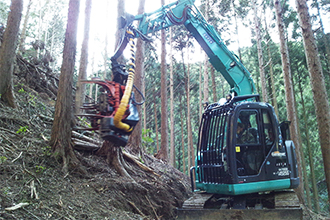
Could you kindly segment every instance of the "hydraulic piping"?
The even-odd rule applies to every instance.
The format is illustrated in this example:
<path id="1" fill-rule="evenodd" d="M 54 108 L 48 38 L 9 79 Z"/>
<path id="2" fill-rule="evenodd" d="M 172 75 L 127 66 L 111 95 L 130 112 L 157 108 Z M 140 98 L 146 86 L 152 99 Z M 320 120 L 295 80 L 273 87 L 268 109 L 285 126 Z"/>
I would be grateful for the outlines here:
<path id="1" fill-rule="evenodd" d="M 135 49 L 134 34 L 132 31 L 128 30 L 127 29 L 126 33 L 129 40 L 131 55 L 130 61 L 129 64 L 128 75 L 127 82 L 125 88 L 124 95 L 123 95 L 117 111 L 114 116 L 113 121 L 116 128 L 123 130 L 126 132 L 131 132 L 133 128 L 129 125 L 125 123 L 122 122 L 123 115 L 124 115 L 127 108 L 132 91 L 134 79 L 135 71 Z"/>

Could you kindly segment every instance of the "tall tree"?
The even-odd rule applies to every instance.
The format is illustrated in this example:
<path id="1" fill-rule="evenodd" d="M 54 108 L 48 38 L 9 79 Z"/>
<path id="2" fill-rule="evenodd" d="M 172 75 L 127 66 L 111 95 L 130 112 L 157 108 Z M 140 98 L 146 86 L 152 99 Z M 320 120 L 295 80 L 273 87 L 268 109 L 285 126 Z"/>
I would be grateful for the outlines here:
<path id="1" fill-rule="evenodd" d="M 321 15 L 321 11 L 319 2 L 318 1 L 320 0 L 313 0 L 313 4 L 314 6 L 317 10 L 319 19 L 320 29 L 322 37 L 323 44 L 325 48 L 327 60 L 328 65 L 328 69 L 330 72 L 330 44 L 328 40 L 327 40 L 328 38 L 326 34 L 325 33 L 323 22 L 322 16 Z"/>
<path id="2" fill-rule="evenodd" d="M 271 83 L 270 85 L 271 87 L 271 97 L 272 105 L 274 108 L 276 116 L 279 117 L 278 106 L 276 96 L 276 92 L 275 83 L 273 67 L 274 68 L 273 62 L 272 55 L 271 51 L 270 46 L 271 39 L 268 31 L 268 27 L 266 23 L 266 19 L 265 18 L 265 23 L 266 37 L 267 41 L 266 42 L 267 51 L 268 55 L 269 75 Z"/>
<path id="3" fill-rule="evenodd" d="M 170 123 L 171 121 L 170 128 L 170 163 L 174 168 L 175 164 L 175 156 L 174 131 L 175 127 L 174 116 L 174 93 L 173 74 L 173 38 L 172 27 L 170 27 L 170 70 Z"/>
<path id="4" fill-rule="evenodd" d="M 29 1 L 26 12 L 24 20 L 23 27 L 21 32 L 19 48 L 19 50 L 22 54 L 24 51 L 24 45 L 26 36 L 26 32 L 28 21 L 30 14 L 30 9 L 32 4 L 32 0 L 29 0 Z"/>
<path id="5" fill-rule="evenodd" d="M 328 193 L 328 203 L 330 198 L 330 109 L 329 105 L 328 96 L 326 90 L 323 73 L 316 43 L 313 33 L 310 16 L 308 10 L 306 0 L 295 0 L 299 21 L 302 32 L 305 51 L 311 82 L 318 127 L 319 136 L 322 153 L 327 187 Z"/>
<path id="6" fill-rule="evenodd" d="M 119 45 L 124 34 L 125 36 L 125 30 L 123 30 L 121 26 L 121 17 L 124 16 L 125 18 L 125 0 L 117 0 L 117 29 L 116 33 L 115 50 Z M 117 59 L 118 63 L 124 63 L 124 56 L 122 55 Z"/>
<path id="7" fill-rule="evenodd" d="M 159 139 L 158 135 L 159 137 L 158 124 L 157 111 L 156 96 L 156 92 L 154 92 L 153 95 L 154 105 L 153 103 L 154 107 L 154 119 L 155 123 L 156 139 L 156 150 L 158 153 L 159 149 Z"/>
<path id="8" fill-rule="evenodd" d="M 304 189 L 303 184 L 303 179 L 301 167 L 301 156 L 300 152 L 301 152 L 299 137 L 298 132 L 298 126 L 296 109 L 294 93 L 290 64 L 289 55 L 287 44 L 287 38 L 286 40 L 284 25 L 282 15 L 282 9 L 279 0 L 274 0 L 274 5 L 275 5 L 277 25 L 279 34 L 280 42 L 280 47 L 282 63 L 282 69 L 284 81 L 285 89 L 287 116 L 288 120 L 291 121 L 290 130 L 292 140 L 295 144 L 296 148 L 297 161 L 299 169 L 298 168 L 300 178 L 300 182 L 299 186 L 296 190 L 300 203 L 304 203 L 304 199 L 303 192 Z"/>
<path id="9" fill-rule="evenodd" d="M 65 38 L 63 54 L 63 60 L 60 77 L 56 104 L 55 109 L 54 120 L 51 133 L 50 145 L 51 145 L 54 157 L 58 157 L 62 159 L 63 165 L 62 172 L 67 173 L 70 166 L 75 167 L 79 167 L 79 162 L 74 153 L 71 143 L 72 101 L 73 103 L 72 92 L 73 78 L 75 63 L 77 30 L 78 22 L 80 0 L 69 0 L 68 20 Z"/>
<path id="10" fill-rule="evenodd" d="M 144 41 L 140 38 L 137 39 L 136 48 L 136 53 L 135 58 L 136 56 L 135 67 L 136 65 L 134 83 L 136 87 L 140 90 L 143 88 L 144 76 L 144 53 L 145 45 Z M 129 141 L 135 153 L 139 154 L 141 152 L 142 148 L 141 144 L 142 142 L 142 123 L 141 121 L 136 125 L 134 130 L 130 136 L 130 140 Z M 140 0 L 139 3 L 138 14 L 144 14 L 145 0 Z M 139 114 L 141 119 L 142 112 L 142 108 L 140 104 L 137 108 Z M 137 100 L 140 101 L 142 100 Z"/>
<path id="11" fill-rule="evenodd" d="M 252 1 L 254 13 L 254 21 L 256 34 L 257 42 L 258 57 L 259 65 L 259 69 L 261 82 L 262 92 L 262 97 L 264 102 L 268 102 L 268 95 L 266 85 L 266 80 L 264 68 L 264 61 L 262 49 L 262 43 L 260 27 L 261 26 L 258 15 L 257 4 L 257 0 L 254 0 Z"/>
<path id="12" fill-rule="evenodd" d="M 184 132 L 184 119 L 182 111 L 178 111 L 180 112 L 180 118 L 181 124 L 180 122 L 181 128 L 181 137 L 182 153 L 182 157 L 183 169 L 183 173 L 186 174 L 186 167 L 185 158 L 186 160 L 185 153 L 185 149 Z M 179 96 L 179 105 L 181 109 L 183 109 L 182 98 L 182 96 Z"/>
<path id="13" fill-rule="evenodd" d="M 199 110 L 199 121 L 201 121 L 202 117 L 202 102 L 203 98 L 202 91 L 203 93 L 202 88 L 203 90 L 202 85 L 203 85 L 202 80 L 202 62 L 200 62 L 199 65 L 199 104 L 198 102 Z M 200 51 L 202 55 L 202 49 L 200 46 Z"/>
<path id="14" fill-rule="evenodd" d="M 234 18 L 235 25 L 235 29 L 236 41 L 238 48 L 237 47 L 238 51 L 239 58 L 241 61 L 242 57 L 240 45 L 239 38 L 238 24 L 237 11 L 235 3 L 235 0 L 231 0 L 233 11 L 232 9 Z"/>
<path id="15" fill-rule="evenodd" d="M 213 102 L 217 102 L 218 101 L 216 87 L 215 73 L 215 69 L 212 65 L 211 70 L 211 74 L 212 86 Z"/>
<path id="16" fill-rule="evenodd" d="M 12 0 L 8 17 L 7 21 L 7 25 L 4 33 L 3 40 L 0 51 L 0 99 L 5 102 L 9 106 L 15 108 L 16 106 L 12 86 L 12 75 L 16 49 L 20 23 L 22 14 L 23 6 L 23 0 Z"/>
<path id="17" fill-rule="evenodd" d="M 84 38 L 82 44 L 80 62 L 79 72 L 77 86 L 76 85 L 75 104 L 75 113 L 78 114 L 82 111 L 81 110 L 80 108 L 83 104 L 85 100 L 86 86 L 86 84 L 80 82 L 83 80 L 87 78 L 88 53 L 89 43 L 90 18 L 91 13 L 92 1 L 90 0 L 86 0 L 85 5 L 85 9 Z"/>
<path id="18" fill-rule="evenodd" d="M 158 153 L 158 158 L 159 158 L 166 161 L 168 160 L 168 123 L 167 102 L 167 78 L 166 57 L 166 34 L 164 29 L 162 29 L 161 32 L 161 145 L 160 150 Z M 161 4 L 165 6 L 165 0 L 161 0 Z"/>
<path id="19" fill-rule="evenodd" d="M 310 130 L 308 127 L 308 121 L 306 113 L 305 103 L 303 93 L 302 83 L 301 81 L 301 77 L 298 73 L 298 87 L 301 99 L 302 113 L 304 123 L 304 127 L 306 139 L 306 146 L 308 154 L 310 170 L 310 174 L 311 178 L 313 191 L 314 201 L 314 205 L 317 212 L 318 214 L 320 211 L 320 210 L 318 190 L 316 183 L 316 178 L 315 173 L 313 153 L 312 152 L 310 140 Z"/>
<path id="20" fill-rule="evenodd" d="M 208 81 L 209 77 L 208 76 L 208 69 L 209 63 L 208 59 L 209 59 L 207 54 L 205 52 L 204 65 L 204 89 L 203 93 L 204 97 L 204 103 L 207 103 L 209 98 Z M 209 15 L 209 0 L 206 0 L 205 3 L 205 10 L 204 17 L 205 15 L 205 20 L 208 21 Z"/>
<path id="21" fill-rule="evenodd" d="M 104 47 L 103 62 L 104 71 L 103 74 L 103 79 L 107 79 L 107 73 L 108 67 L 107 63 L 108 59 L 108 50 L 107 52 L 108 44 L 108 32 L 106 31 L 104 40 L 105 39 L 104 43 Z M 105 20 L 106 21 L 110 20 L 109 19 L 109 13 L 106 13 Z M 106 5 L 105 6 L 108 11 L 109 9 L 109 1 L 106 1 Z M 119 9 L 120 5 L 119 7 L 118 5 L 118 13 L 123 13 L 123 12 L 119 10 L 122 10 L 122 8 Z M 117 31 L 121 30 L 118 27 Z M 120 40 L 117 38 L 116 38 L 116 40 Z M 116 36 L 118 37 L 120 36 Z M 119 5 L 119 2 L 118 3 Z M 118 23 L 117 24 L 118 26 Z"/>
<path id="22" fill-rule="evenodd" d="M 188 55 L 187 62 L 187 71 L 188 72 L 184 71 L 185 73 L 186 83 L 185 81 L 186 86 L 187 104 L 187 124 L 188 142 L 188 151 L 190 152 L 188 160 L 191 160 L 191 165 L 194 166 L 195 166 L 194 154 L 193 139 L 192 134 L 191 111 L 190 104 L 191 100 L 190 95 L 190 74 L 189 55 L 189 38 L 188 38 L 186 46 L 187 48 L 187 57 Z"/>

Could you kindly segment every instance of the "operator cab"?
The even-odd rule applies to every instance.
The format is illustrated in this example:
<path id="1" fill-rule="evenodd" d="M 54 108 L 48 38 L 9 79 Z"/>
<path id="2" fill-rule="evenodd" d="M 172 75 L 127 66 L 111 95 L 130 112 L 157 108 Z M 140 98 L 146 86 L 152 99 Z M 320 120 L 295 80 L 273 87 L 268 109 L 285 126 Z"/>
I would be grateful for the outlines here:
<path id="1" fill-rule="evenodd" d="M 291 140 L 286 147 L 283 142 L 279 125 L 273 107 L 266 103 L 250 101 L 253 96 L 236 97 L 237 103 L 235 100 L 222 105 L 211 104 L 205 111 L 203 115 L 200 127 L 195 170 L 196 178 L 196 188 L 211 193 L 234 195 L 251 193 L 276 189 L 293 188 L 297 185 L 296 163 L 294 151 L 294 146 Z M 257 182 L 258 187 L 254 186 Z"/>

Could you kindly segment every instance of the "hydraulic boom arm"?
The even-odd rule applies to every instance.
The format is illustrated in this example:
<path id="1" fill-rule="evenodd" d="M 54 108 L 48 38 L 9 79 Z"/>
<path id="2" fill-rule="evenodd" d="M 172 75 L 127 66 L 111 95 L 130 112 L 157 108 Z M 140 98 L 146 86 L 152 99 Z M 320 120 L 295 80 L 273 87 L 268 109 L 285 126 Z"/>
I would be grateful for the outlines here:
<path id="1" fill-rule="evenodd" d="M 149 40 L 148 34 L 170 27 L 170 26 L 183 24 L 199 43 L 209 57 L 209 60 L 216 70 L 222 74 L 231 87 L 231 92 L 236 96 L 253 95 L 249 98 L 253 98 L 256 93 L 256 89 L 250 74 L 237 57 L 231 52 L 230 52 L 213 26 L 207 23 L 204 17 L 194 4 L 195 0 L 180 0 L 164 6 L 155 12 L 142 14 L 137 16 L 127 15 L 122 24 L 125 33 L 114 55 L 111 59 L 113 77 L 112 81 L 93 80 L 85 81 L 85 83 L 96 83 L 102 86 L 103 91 L 101 93 L 97 103 L 88 103 L 83 107 L 90 113 L 84 116 L 89 117 L 92 125 L 90 130 L 100 130 L 102 138 L 117 143 L 118 146 L 126 144 L 129 135 L 130 135 L 139 119 L 136 107 L 137 104 L 132 91 L 135 65 L 134 44 L 133 37 L 140 37 L 144 40 Z M 117 58 L 121 55 L 129 42 L 131 46 L 132 55 L 130 59 L 129 68 L 127 73 L 124 65 L 117 62 Z M 136 28 L 133 24 L 134 21 L 139 21 L 139 24 Z"/>
<path id="2" fill-rule="evenodd" d="M 249 72 L 240 61 L 235 54 L 228 50 L 227 46 L 223 42 L 221 38 L 212 25 L 208 24 L 204 17 L 194 4 L 195 0 L 179 0 L 162 7 L 156 11 L 151 13 L 147 13 L 135 16 L 134 20 L 140 21 L 137 29 L 135 29 L 135 36 L 139 37 L 175 25 L 183 24 L 199 43 L 209 57 L 209 60 L 216 70 L 219 71 L 230 85 L 231 91 L 235 93 L 235 95 L 243 95 L 256 94 L 255 86 Z"/>

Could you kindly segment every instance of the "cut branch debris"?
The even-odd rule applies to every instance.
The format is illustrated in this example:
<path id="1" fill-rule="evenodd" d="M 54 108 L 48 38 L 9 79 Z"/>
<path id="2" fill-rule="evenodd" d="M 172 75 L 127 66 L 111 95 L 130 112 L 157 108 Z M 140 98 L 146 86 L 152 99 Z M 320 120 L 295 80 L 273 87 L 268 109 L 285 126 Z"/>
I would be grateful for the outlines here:
<path id="1" fill-rule="evenodd" d="M 11 207 L 5 208 L 6 211 L 13 211 L 23 207 L 29 205 L 29 203 L 20 203 Z"/>

